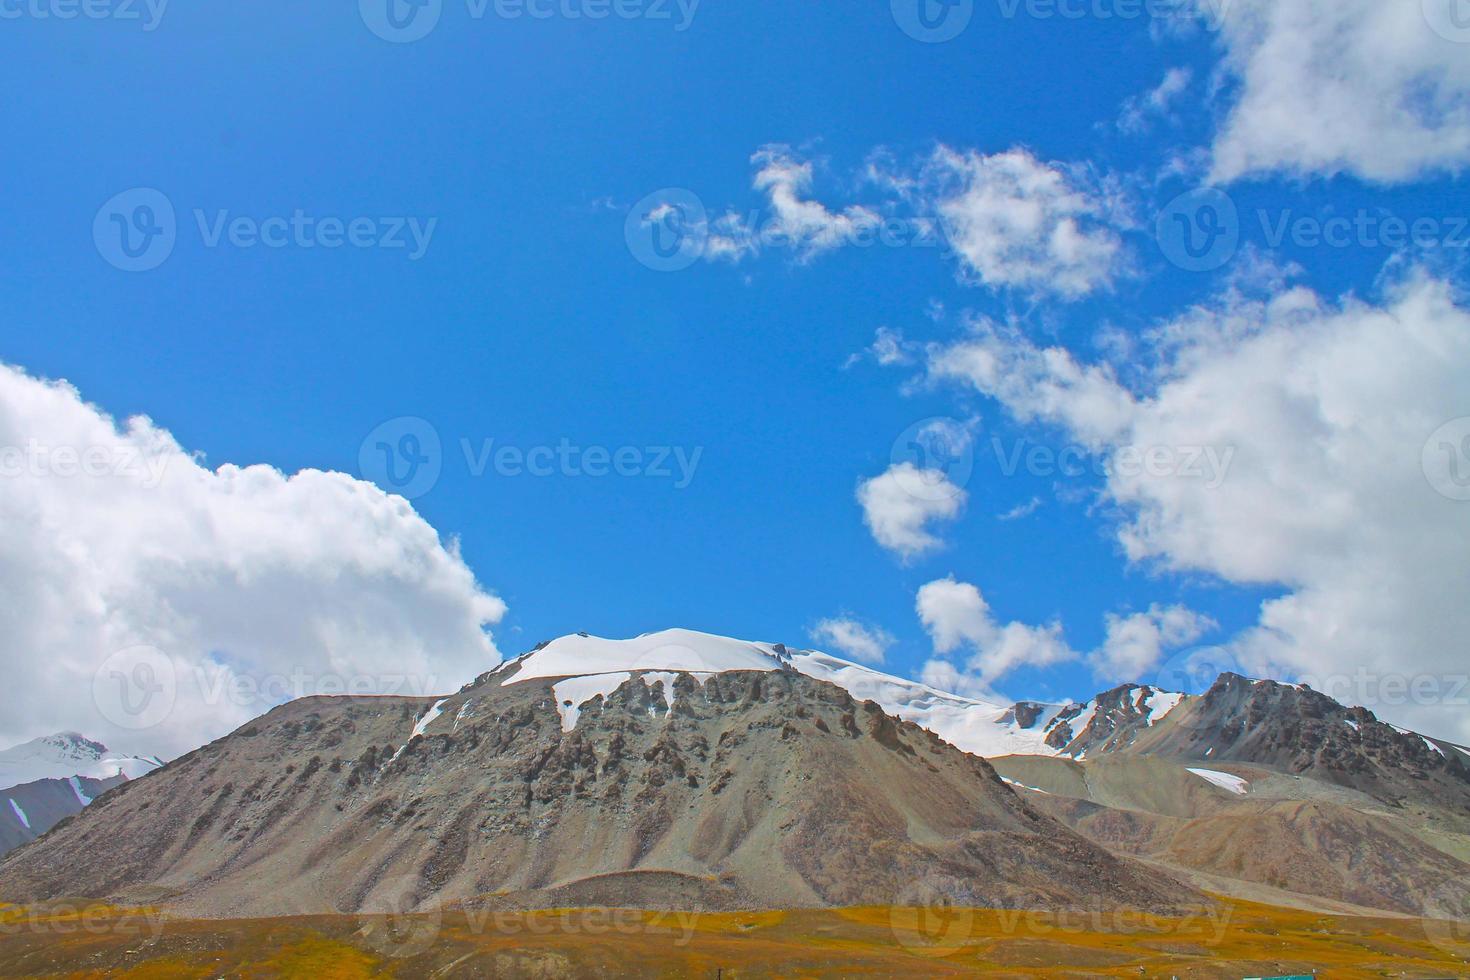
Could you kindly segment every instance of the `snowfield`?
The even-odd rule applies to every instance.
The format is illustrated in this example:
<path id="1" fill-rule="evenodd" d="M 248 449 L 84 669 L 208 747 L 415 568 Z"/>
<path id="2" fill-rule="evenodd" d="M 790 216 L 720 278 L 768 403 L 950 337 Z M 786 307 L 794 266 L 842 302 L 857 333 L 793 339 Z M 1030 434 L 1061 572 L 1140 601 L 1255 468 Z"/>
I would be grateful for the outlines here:
<path id="1" fill-rule="evenodd" d="M 1218 787 L 1238 795 L 1246 795 L 1249 791 L 1249 785 L 1248 781 L 1240 777 L 1225 773 L 1207 769 L 1189 768 L 1188 771 Z"/>

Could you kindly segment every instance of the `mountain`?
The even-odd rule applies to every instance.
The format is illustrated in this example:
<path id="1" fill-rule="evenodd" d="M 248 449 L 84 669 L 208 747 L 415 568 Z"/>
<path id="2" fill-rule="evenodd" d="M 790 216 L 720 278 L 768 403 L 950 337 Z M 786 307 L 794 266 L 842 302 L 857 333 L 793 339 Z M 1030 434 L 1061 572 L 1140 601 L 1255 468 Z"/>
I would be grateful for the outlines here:
<path id="1" fill-rule="evenodd" d="M 210 916 L 426 907 L 442 901 L 513 907 L 628 904 L 696 909 L 896 904 L 919 887 L 965 904 L 1008 907 L 1178 907 L 1203 891 L 1313 910 L 1437 915 L 1470 897 L 1470 752 L 1383 723 L 1364 708 L 1346 707 L 1306 687 L 1224 674 L 1199 697 L 1124 684 L 1081 704 L 999 703 L 957 696 L 817 652 L 673 629 L 628 640 L 566 636 L 498 666 L 448 698 L 311 698 L 286 705 L 141 781 L 120 786 L 47 836 L 0 861 L 0 893 L 12 896 L 84 895 L 127 902 L 164 900 L 179 910 Z"/>
<path id="2" fill-rule="evenodd" d="M 0 855 L 39 837 L 61 820 L 78 812 L 112 787 L 162 767 L 161 760 L 113 754 L 106 746 L 72 731 L 41 737 L 0 752 L 0 831 Z"/>
<path id="3" fill-rule="evenodd" d="M 97 780 L 103 780 L 122 776 L 128 779 L 137 778 L 161 766 L 162 760 L 113 753 L 104 745 L 74 732 L 64 732 L 31 740 L 0 752 L 0 789 L 46 779 L 65 780 L 74 776 Z"/>
<path id="4" fill-rule="evenodd" d="M 1112 853 L 1027 803 L 982 759 L 798 669 L 798 658 L 784 648 L 672 630 L 626 642 L 568 636 L 502 665 L 445 699 L 314 697 L 292 702 L 141 780 L 121 785 L 41 839 L 0 859 L 0 892 L 14 901 L 79 895 L 121 902 L 162 902 L 185 914 L 216 916 L 423 908 L 447 901 L 513 907 L 612 905 L 689 909 L 780 908 L 899 904 L 937 891 L 962 904 L 1003 908 L 1184 909 L 1207 900 L 1169 875 Z"/>

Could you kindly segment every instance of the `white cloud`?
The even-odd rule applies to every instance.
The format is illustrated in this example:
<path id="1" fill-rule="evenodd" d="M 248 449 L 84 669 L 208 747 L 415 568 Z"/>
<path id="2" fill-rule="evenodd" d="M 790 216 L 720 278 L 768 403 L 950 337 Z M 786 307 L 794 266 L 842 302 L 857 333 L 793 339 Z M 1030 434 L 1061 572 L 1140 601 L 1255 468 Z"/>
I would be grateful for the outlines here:
<path id="1" fill-rule="evenodd" d="M 1021 421 L 1045 420 L 1062 422 L 1091 445 L 1102 445 L 1117 438 L 1137 412 L 1134 396 L 1119 385 L 1109 365 L 1080 366 L 1064 348 L 1039 349 L 1030 344 L 1019 331 L 982 318 L 972 322 L 969 337 L 957 343 L 931 346 L 928 352 L 929 375 L 937 379 L 959 379 L 1004 402 Z"/>
<path id="2" fill-rule="evenodd" d="M 892 466 L 882 474 L 859 484 L 856 497 L 863 510 L 865 522 L 876 541 L 883 547 L 909 560 L 940 547 L 943 542 L 928 531 L 930 522 L 951 520 L 959 516 L 967 499 L 967 492 L 951 483 L 943 471 L 921 469 L 908 461 Z"/>
<path id="3" fill-rule="evenodd" d="M 1087 186 L 1077 173 L 1037 160 L 1028 150 L 1018 148 L 992 155 L 938 148 L 925 168 L 923 204 L 934 207 L 967 273 L 992 289 L 1015 289 L 1031 295 L 1054 295 L 1074 300 L 1110 287 L 1125 261 L 1123 245 L 1113 226 L 1123 222 L 1114 197 Z"/>
<path id="4" fill-rule="evenodd" d="M 1060 622 L 1038 627 L 1016 622 L 1003 625 L 997 622 L 979 589 L 971 584 L 946 578 L 923 585 L 917 593 L 916 608 L 922 624 L 931 637 L 936 652 L 942 656 L 964 649 L 968 653 L 966 676 L 943 662 L 925 668 L 925 678 L 944 677 L 962 693 L 988 689 L 998 678 L 1021 666 L 1043 667 L 1074 659 L 1076 655 L 1064 640 Z"/>
<path id="5" fill-rule="evenodd" d="M 1043 500 L 1038 496 L 1033 496 L 1030 500 L 1011 509 L 997 516 L 998 521 L 1006 522 L 1015 521 L 1029 516 L 1037 511 L 1043 504 Z"/>
<path id="6" fill-rule="evenodd" d="M 1213 146 L 1214 179 L 1221 181 L 1277 170 L 1310 175 L 1349 173 L 1374 181 L 1407 181 L 1430 171 L 1459 171 L 1470 159 L 1470 62 L 1465 44 L 1453 42 L 1431 27 L 1434 22 L 1453 31 L 1450 16 L 1457 0 L 1231 0 L 1218 11 L 1220 0 L 1194 0 L 1208 18 L 1218 16 L 1227 87 L 1233 101 Z"/>
<path id="7" fill-rule="evenodd" d="M 714 221 L 706 248 L 709 257 L 737 262 L 768 247 L 779 246 L 790 250 L 798 261 L 806 262 L 825 252 L 856 241 L 881 222 L 880 216 L 866 208 L 855 205 L 837 213 L 809 197 L 813 181 L 813 164 L 799 157 L 786 145 L 772 144 L 761 148 L 751 158 L 757 169 L 752 186 L 765 194 L 770 213 L 753 221 L 731 212 Z"/>
<path id="8" fill-rule="evenodd" d="M 845 616 L 820 620 L 809 632 L 813 642 L 830 645 L 843 655 L 856 662 L 878 666 L 884 662 L 887 650 L 896 642 L 891 634 L 879 627 L 865 624 L 853 618 Z"/>
<path id="9" fill-rule="evenodd" d="M 995 699 L 994 684 L 1019 667 L 1040 668 L 1085 659 L 1095 675 L 1110 682 L 1141 680 L 1160 660 L 1165 653 L 1192 642 L 1215 626 L 1212 620 L 1182 606 L 1152 606 L 1148 611 L 1125 616 L 1109 613 L 1105 618 L 1106 635 L 1102 645 L 1084 656 L 1067 644 L 1059 621 L 1040 626 L 1017 622 L 999 623 L 978 587 L 951 577 L 930 582 L 919 589 L 915 607 L 939 657 L 946 658 L 958 652 L 965 655 L 964 663 L 956 665 L 951 659 L 930 659 L 920 673 L 924 684 L 978 698 Z"/>
<path id="10" fill-rule="evenodd" d="M 1211 619 L 1180 605 L 1165 607 L 1154 604 L 1148 611 L 1124 616 L 1108 614 L 1105 620 L 1106 635 L 1102 647 L 1091 656 L 1090 663 L 1095 674 L 1110 681 L 1136 681 L 1158 666 L 1165 652 L 1195 641 L 1216 624 Z"/>
<path id="11" fill-rule="evenodd" d="M 1424 473 L 1425 460 L 1446 469 L 1442 454 L 1460 452 L 1461 476 L 1470 466 L 1470 443 L 1446 438 L 1444 447 L 1427 444 L 1442 424 L 1469 415 L 1470 317 L 1447 284 L 1419 274 L 1394 288 L 1380 305 L 1351 299 L 1327 304 L 1305 289 L 1284 290 L 1259 303 L 1237 300 L 1193 311 L 1156 332 L 1154 353 L 1161 362 L 1146 391 L 1130 392 L 1105 369 L 1079 364 L 1066 350 L 1039 350 L 1023 338 L 991 331 L 930 352 L 935 371 L 999 398 L 1018 418 L 1048 421 L 1114 460 L 1123 449 L 1157 449 L 1177 464 L 1200 446 L 1234 454 L 1227 476 L 1217 483 L 1177 469 L 1111 468 L 1104 492 L 1124 515 L 1117 534 L 1129 557 L 1181 571 L 1210 573 L 1235 584 L 1283 588 L 1287 594 L 1263 603 L 1258 627 L 1236 641 L 1237 656 L 1248 669 L 1328 676 L 1362 670 L 1371 678 L 1429 678 L 1445 694 L 1466 671 L 1464 653 L 1453 638 L 1470 635 L 1469 505 L 1436 492 Z M 1461 739 L 1470 738 L 1465 705 L 1368 693 L 1358 699 L 1395 720 Z M 998 365 L 1014 365 L 1026 378 L 1021 384 Z"/>
<path id="12" fill-rule="evenodd" d="M 288 477 L 267 466 L 206 468 L 146 417 L 119 426 L 64 383 L 44 382 L 0 364 L 0 593 L 0 632 L 7 638 L 0 738 L 18 740 L 63 729 L 77 729 L 120 749 L 174 755 L 231 730 L 290 693 L 347 682 L 388 693 L 432 693 L 449 690 L 500 660 L 485 627 L 502 619 L 506 606 L 481 588 L 464 562 L 406 502 L 342 473 L 307 471 Z M 139 645 L 158 648 L 160 670 L 177 676 L 177 700 L 166 716 L 127 716 L 94 701 L 94 677 L 112 654 Z M 219 689 L 241 681 L 271 685 L 261 698 L 227 696 Z M 143 717 L 159 724 L 135 731 Z"/>
<path id="13" fill-rule="evenodd" d="M 1159 85 L 1143 95 L 1128 99 L 1125 103 L 1119 121 L 1119 129 L 1126 133 L 1139 134 L 1146 132 L 1155 120 L 1169 118 L 1173 105 L 1188 88 L 1193 76 L 1189 68 L 1170 68 Z"/>

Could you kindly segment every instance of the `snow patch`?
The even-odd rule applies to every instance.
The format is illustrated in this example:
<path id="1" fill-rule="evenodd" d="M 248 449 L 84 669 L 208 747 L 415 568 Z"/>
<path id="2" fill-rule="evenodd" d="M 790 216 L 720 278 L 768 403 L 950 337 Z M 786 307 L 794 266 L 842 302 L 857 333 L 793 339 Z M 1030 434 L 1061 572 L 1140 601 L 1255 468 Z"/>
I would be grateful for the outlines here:
<path id="1" fill-rule="evenodd" d="M 555 684 L 552 689 L 558 712 L 561 718 L 563 733 L 575 730 L 581 707 L 598 696 L 607 698 L 632 676 L 629 671 L 568 678 Z"/>
<path id="2" fill-rule="evenodd" d="M 389 761 L 389 765 L 396 761 L 403 753 L 411 742 L 423 735 L 430 724 L 442 714 L 443 706 L 450 699 L 446 698 L 438 701 L 417 721 L 412 730 L 409 738 L 394 754 Z"/>
<path id="3" fill-rule="evenodd" d="M 675 697 L 674 684 L 679 674 L 671 672 L 649 672 L 642 674 L 641 679 L 647 688 L 652 690 L 657 682 L 663 682 L 662 695 L 667 707 L 672 710 Z"/>
<path id="4" fill-rule="evenodd" d="M 1008 785 L 1044 795 L 1051 795 L 1047 791 L 1021 783 L 1003 776 L 1001 776 L 1002 781 Z"/>
<path id="5" fill-rule="evenodd" d="M 68 778 L 68 782 L 74 794 L 80 805 L 84 807 L 90 805 L 92 799 L 85 794 L 80 784 L 79 777 L 73 776 Z"/>
<path id="6" fill-rule="evenodd" d="M 1147 724 L 1151 726 L 1158 723 L 1179 705 L 1184 700 L 1185 694 L 1159 691 L 1153 691 L 1147 702 L 1149 709 L 1147 720 Z"/>
<path id="7" fill-rule="evenodd" d="M 1238 795 L 1247 795 L 1249 788 L 1248 781 L 1240 777 L 1225 773 L 1212 770 L 1195 768 L 1188 768 L 1188 771 L 1218 787 Z"/>
<path id="8" fill-rule="evenodd" d="M 611 640 L 579 634 L 560 638 L 519 660 L 520 669 L 502 683 L 506 686 L 533 679 L 601 675 L 617 672 L 672 671 L 709 674 L 730 671 L 772 671 L 780 669 L 784 662 L 772 645 L 739 640 L 686 630 L 675 629 L 648 634 L 629 640 Z"/>
<path id="9" fill-rule="evenodd" d="M 1358 723 L 1349 719 L 1344 719 L 1345 724 L 1349 726 L 1355 732 L 1360 732 L 1360 727 Z"/>
<path id="10" fill-rule="evenodd" d="M 448 702 L 448 698 L 437 701 L 415 725 L 410 736 L 411 741 L 424 735 L 429 725 L 442 714 L 444 704 Z"/>
<path id="11" fill-rule="evenodd" d="M 23 824 L 26 829 L 30 829 L 31 825 L 27 815 L 17 802 L 13 799 L 9 799 L 9 803 L 17 819 Z"/>

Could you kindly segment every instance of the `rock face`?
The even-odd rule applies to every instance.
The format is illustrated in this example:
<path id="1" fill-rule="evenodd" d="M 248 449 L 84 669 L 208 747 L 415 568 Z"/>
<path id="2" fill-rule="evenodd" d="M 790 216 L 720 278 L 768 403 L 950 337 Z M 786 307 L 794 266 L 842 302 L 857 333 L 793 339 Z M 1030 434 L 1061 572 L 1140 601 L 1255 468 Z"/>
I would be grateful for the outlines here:
<path id="1" fill-rule="evenodd" d="M 40 837 L 62 820 L 79 812 L 94 799 L 127 780 L 125 776 L 118 775 L 105 779 L 74 777 L 63 779 L 44 779 L 0 790 L 0 854 Z"/>
<path id="2" fill-rule="evenodd" d="M 1456 747 L 1379 722 L 1373 712 L 1361 707 L 1349 708 L 1310 688 L 1242 677 L 1229 673 L 1222 675 L 1205 695 L 1189 700 L 1171 713 L 1167 722 L 1140 736 L 1130 749 L 1136 753 L 1219 763 L 1238 762 L 1264 766 L 1295 775 L 1303 775 L 1364 793 L 1390 805 L 1427 804 L 1470 817 L 1470 756 Z"/>
<path id="3" fill-rule="evenodd" d="M 293 702 L 140 780 L 120 786 L 43 838 L 0 860 L 0 894 L 11 901 L 80 896 L 121 901 L 162 901 L 188 915 L 255 915 L 419 908 L 447 901 L 536 906 L 607 904 L 658 908 L 809 907 L 900 903 L 936 883 L 958 902 L 992 907 L 1177 909 L 1199 903 L 1200 896 L 1167 875 L 1110 853 L 1019 799 L 987 763 L 837 687 L 788 669 L 702 674 L 664 670 L 602 681 L 601 692 L 576 705 L 554 677 L 514 680 L 514 663 L 442 701 L 394 698 L 314 698 Z"/>

